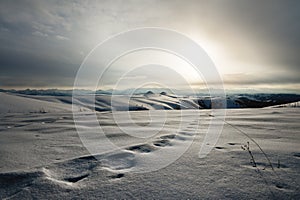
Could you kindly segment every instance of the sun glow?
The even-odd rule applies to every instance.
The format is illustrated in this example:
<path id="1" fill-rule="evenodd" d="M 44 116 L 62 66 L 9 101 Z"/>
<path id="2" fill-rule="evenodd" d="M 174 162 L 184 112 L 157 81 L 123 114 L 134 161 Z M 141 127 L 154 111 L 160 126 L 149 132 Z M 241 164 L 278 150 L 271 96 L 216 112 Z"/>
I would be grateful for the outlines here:
<path id="1" fill-rule="evenodd" d="M 108 83 L 112 84 L 113 74 L 114 73 L 118 72 L 122 78 L 127 80 L 127 87 L 133 86 L 140 82 L 151 81 L 165 82 L 176 87 L 180 87 L 185 86 L 192 87 L 193 82 L 201 82 L 202 78 L 195 69 L 195 68 L 183 59 L 171 53 L 165 51 L 155 50 L 143 50 L 134 52 L 124 56 L 111 65 L 111 66 L 104 77 L 104 83 Z"/>

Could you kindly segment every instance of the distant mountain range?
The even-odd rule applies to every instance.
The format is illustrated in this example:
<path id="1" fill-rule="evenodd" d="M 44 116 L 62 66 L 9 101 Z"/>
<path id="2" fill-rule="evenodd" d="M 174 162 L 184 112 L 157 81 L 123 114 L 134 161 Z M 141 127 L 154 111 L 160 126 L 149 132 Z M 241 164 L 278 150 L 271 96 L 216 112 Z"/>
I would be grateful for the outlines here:
<path id="1" fill-rule="evenodd" d="M 159 93 L 163 92 L 170 93 L 174 93 L 184 95 L 188 95 L 192 93 L 188 92 L 184 91 L 186 90 L 180 90 L 172 89 L 172 92 L 170 89 L 152 88 L 138 88 L 140 89 L 128 88 L 130 89 L 120 90 L 111 90 L 113 89 L 105 90 L 95 90 L 97 91 L 89 90 L 82 90 L 78 89 L 72 90 L 50 89 L 38 89 L 40 90 L 34 89 L 16 90 L 12 89 L 10 90 L 0 89 L 0 92 L 5 92 L 21 94 L 32 95 L 41 95 L 62 96 L 72 96 L 73 91 L 75 91 L 77 95 L 78 94 L 84 95 L 93 94 L 114 94 L 119 95 L 140 94 L 144 94 L 150 91 L 154 93 Z M 203 90 L 202 94 L 207 94 L 207 90 Z"/>
<path id="2" fill-rule="evenodd" d="M 95 93 L 95 105 L 94 107 L 90 97 L 94 92 L 90 90 L 75 90 L 76 94 L 80 94 L 76 99 L 75 104 L 83 108 L 94 109 L 98 111 L 121 110 L 136 110 L 169 109 L 211 109 L 211 105 L 212 99 L 220 99 L 221 97 L 216 96 L 212 97 L 204 93 L 196 96 L 188 95 L 183 95 L 177 96 L 168 92 L 170 91 L 154 90 L 142 90 L 134 92 L 135 93 L 129 96 L 127 92 L 115 91 L 109 91 L 97 90 Z M 295 105 L 291 103 L 300 102 L 300 95 L 296 94 L 271 94 L 260 93 L 256 94 L 228 94 L 226 97 L 227 108 L 259 108 L 282 105 Z M 72 104 L 72 96 L 73 90 L 60 90 L 56 89 L 40 90 L 0 90 L 0 92 L 33 99 L 50 102 L 58 102 L 66 104 Z"/>

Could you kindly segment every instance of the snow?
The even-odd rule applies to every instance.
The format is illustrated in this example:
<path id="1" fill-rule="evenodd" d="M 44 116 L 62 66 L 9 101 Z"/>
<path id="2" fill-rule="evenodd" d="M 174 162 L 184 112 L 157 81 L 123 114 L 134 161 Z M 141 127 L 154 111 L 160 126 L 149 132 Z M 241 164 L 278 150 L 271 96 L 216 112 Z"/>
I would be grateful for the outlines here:
<path id="1" fill-rule="evenodd" d="M 28 98 L 21 96 L 14 95 L 3 93 L 0 92 L 0 97 L 1 101 L 0 106 L 0 113 L 13 113 L 20 112 L 18 113 L 38 112 L 42 113 L 44 112 L 71 111 L 71 105 L 62 105 L 61 103 L 44 101 L 39 100 L 31 98 L 29 95 Z"/>
<path id="2" fill-rule="evenodd" d="M 0 107 L 0 112 L 54 112 L 62 110 L 70 111 L 72 102 L 76 107 L 76 109 L 83 111 L 88 110 L 95 110 L 99 112 L 115 110 L 113 111 L 119 111 L 156 110 L 174 110 L 197 109 L 210 109 L 212 100 L 223 102 L 220 97 L 200 96 L 197 97 L 193 96 L 176 96 L 165 93 L 160 94 L 151 92 L 150 91 L 144 94 L 122 95 L 101 94 L 93 95 L 81 92 L 73 100 L 70 91 L 49 90 L 43 91 L 26 91 L 10 93 L 0 93 L 1 100 L 3 103 Z M 226 101 L 226 108 L 259 108 L 272 106 L 276 107 L 282 105 L 295 107 L 299 106 L 299 103 L 293 103 L 300 100 L 300 95 L 292 94 L 253 94 L 251 95 L 228 95 Z M 48 95 L 52 93 L 59 95 Z"/>
<path id="3" fill-rule="evenodd" d="M 300 112 L 299 108 L 289 107 L 254 109 L 228 109 L 226 121 L 232 125 L 225 124 L 222 134 L 213 150 L 205 158 L 198 158 L 199 151 L 212 118 L 209 110 L 170 110 L 134 111 L 130 112 L 131 119 L 138 125 L 133 127 L 128 119 L 123 118 L 124 112 L 117 112 L 119 125 L 114 122 L 112 112 L 98 112 L 97 116 L 107 138 L 121 149 L 98 153 L 92 156 L 83 145 L 76 131 L 69 103 L 59 101 L 58 97 L 47 96 L 43 97 L 37 96 L 33 98 L 5 94 L 1 94 L 0 131 L 0 199 L 140 199 L 300 199 L 300 145 L 299 120 Z M 246 133 L 257 142 L 267 155 L 274 168 L 273 172 L 268 162 L 257 146 L 247 137 L 236 130 L 231 125 L 235 126 Z M 148 167 L 163 165 L 168 160 L 173 161 L 161 169 L 145 173 L 141 172 L 136 173 L 136 169 L 148 169 Z M 249 153 L 240 147 L 248 143 L 258 167 L 253 167 Z M 169 103 L 175 103 L 166 97 L 148 97 L 151 103 L 163 101 Z M 122 131 L 123 129 L 139 133 L 148 137 L 135 137 Z M 159 128 L 166 117 L 163 128 L 155 134 L 151 135 L 153 129 Z M 146 100 L 142 97 L 137 97 L 133 105 L 141 99 Z M 93 129 L 87 121 L 85 128 Z M 40 107 L 49 112 L 39 112 Z M 181 155 L 177 154 L 179 150 L 185 152 Z M 102 141 L 99 137 L 95 136 L 96 141 Z M 100 101 L 105 104 L 104 97 Z M 183 120 L 184 126 L 179 126 Z"/>
<path id="4" fill-rule="evenodd" d="M 296 101 L 298 102 L 286 103 L 288 104 L 282 104 L 274 106 L 270 106 L 274 108 L 287 107 L 293 107 L 297 108 L 295 107 L 299 108 L 300 106 L 300 101 Z"/>

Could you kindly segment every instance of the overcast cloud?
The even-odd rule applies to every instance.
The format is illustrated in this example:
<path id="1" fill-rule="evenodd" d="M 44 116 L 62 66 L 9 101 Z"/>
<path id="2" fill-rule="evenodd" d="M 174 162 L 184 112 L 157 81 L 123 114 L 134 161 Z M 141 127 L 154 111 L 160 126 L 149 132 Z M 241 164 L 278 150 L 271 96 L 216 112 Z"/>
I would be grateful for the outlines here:
<path id="1" fill-rule="evenodd" d="M 72 87 L 75 75 L 84 58 L 93 47 L 113 34 L 134 28 L 152 26 L 173 29 L 189 36 L 200 44 L 206 50 L 216 64 L 226 84 L 250 87 L 268 83 L 278 88 L 293 87 L 288 89 L 299 90 L 300 80 L 300 1 L 292 0 L 267 0 L 263 1 L 257 0 L 191 1 L 158 0 L 98 1 L 81 0 L 76 1 L 16 0 L 1 0 L 0 5 L 0 70 L 0 88 L 20 88 L 27 87 L 44 88 L 59 87 L 63 88 Z"/>

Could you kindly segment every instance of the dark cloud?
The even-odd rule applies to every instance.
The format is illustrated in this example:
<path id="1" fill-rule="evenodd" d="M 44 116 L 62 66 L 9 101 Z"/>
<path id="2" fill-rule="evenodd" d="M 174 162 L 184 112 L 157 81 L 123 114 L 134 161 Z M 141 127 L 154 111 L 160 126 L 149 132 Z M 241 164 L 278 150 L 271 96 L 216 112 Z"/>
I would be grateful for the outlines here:
<path id="1" fill-rule="evenodd" d="M 240 1 L 241 3 L 234 1 L 229 1 L 222 7 L 229 12 L 224 12 L 228 21 L 236 25 L 234 29 L 239 29 L 241 34 L 239 37 L 249 40 L 255 48 L 254 48 L 261 56 L 264 64 L 276 65 L 293 70 L 297 70 L 298 74 L 300 73 L 300 58 L 297 53 L 300 52 L 300 11 L 300 2 L 292 0 L 283 1 L 277 0 L 269 0 L 263 1 L 256 0 L 252 1 Z"/>
<path id="2" fill-rule="evenodd" d="M 240 86 L 245 85 L 249 85 L 270 84 L 280 85 L 291 84 L 300 84 L 299 78 L 299 74 L 295 73 L 286 73 L 278 74 L 270 73 L 266 72 L 265 74 L 242 74 L 244 73 L 236 74 L 226 74 L 223 76 L 223 80 L 225 84 L 229 84 L 240 85 Z"/>

